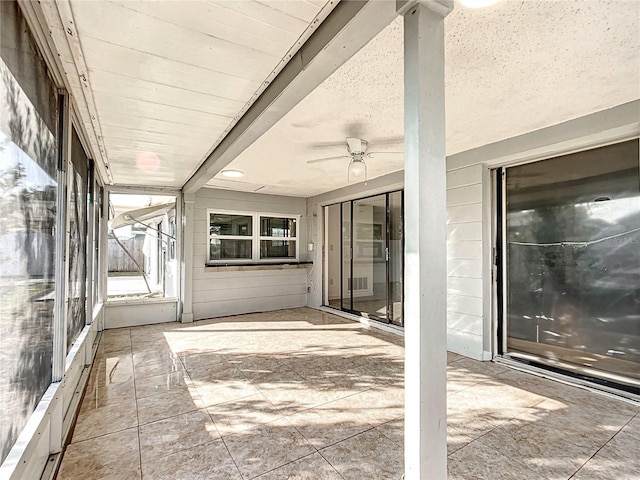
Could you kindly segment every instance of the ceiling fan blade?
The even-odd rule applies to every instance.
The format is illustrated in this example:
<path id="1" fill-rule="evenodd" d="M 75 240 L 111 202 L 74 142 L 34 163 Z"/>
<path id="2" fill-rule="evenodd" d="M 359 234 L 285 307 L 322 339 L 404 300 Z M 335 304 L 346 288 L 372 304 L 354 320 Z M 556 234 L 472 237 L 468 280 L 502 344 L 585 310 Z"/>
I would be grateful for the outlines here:
<path id="1" fill-rule="evenodd" d="M 392 156 L 396 157 L 399 155 L 404 155 L 404 152 L 400 151 L 396 151 L 392 152 L 372 152 L 368 154 L 367 155 L 368 158 L 371 158 L 379 156 L 388 155 L 394 155 Z"/>
<path id="2" fill-rule="evenodd" d="M 310 160 L 305 163 L 310 164 L 320 163 L 322 162 L 340 159 L 350 158 L 351 157 L 347 155 L 344 155 L 340 156 L 336 156 Z"/>
<path id="3" fill-rule="evenodd" d="M 363 143 L 362 139 L 353 137 L 347 137 L 346 139 L 348 146 L 349 153 L 350 152 L 363 152 Z"/>

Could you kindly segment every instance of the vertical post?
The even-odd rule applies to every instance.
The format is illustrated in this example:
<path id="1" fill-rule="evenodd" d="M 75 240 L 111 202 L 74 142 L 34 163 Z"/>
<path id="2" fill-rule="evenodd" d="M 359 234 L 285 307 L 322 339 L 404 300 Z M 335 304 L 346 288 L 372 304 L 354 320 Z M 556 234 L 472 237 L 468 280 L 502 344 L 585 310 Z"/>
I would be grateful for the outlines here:
<path id="1" fill-rule="evenodd" d="M 193 322 L 192 299 L 193 287 L 192 289 L 193 279 L 193 250 L 194 236 L 193 232 L 194 224 L 194 213 L 195 193 L 186 193 L 183 195 L 184 203 L 184 211 L 181 224 L 184 232 L 182 245 L 183 244 L 182 252 L 183 252 L 181 279 L 182 314 L 180 319 L 182 323 L 188 323 Z"/>
<path id="2" fill-rule="evenodd" d="M 56 209 L 55 266 L 55 302 L 53 334 L 52 382 L 58 382 L 62 380 L 65 370 L 66 353 L 67 307 L 67 289 L 68 217 L 67 212 L 69 196 L 68 187 L 68 165 L 70 153 L 71 135 L 71 116 L 69 95 L 63 91 L 59 96 L 59 116 L 58 133 L 59 137 L 58 152 L 57 182 L 58 188 Z"/>
<path id="3" fill-rule="evenodd" d="M 102 304 L 102 308 L 98 327 L 98 331 L 104 331 L 104 320 L 106 313 L 106 304 L 108 297 L 108 231 L 109 209 L 109 202 L 110 196 L 108 187 L 105 185 L 102 191 L 102 209 L 100 213 L 101 233 L 99 251 L 99 261 L 100 265 L 98 269 L 100 282 L 99 287 L 99 299 Z"/>
<path id="4" fill-rule="evenodd" d="M 94 266 L 95 236 L 95 207 L 96 203 L 95 198 L 96 193 L 95 182 L 95 164 L 93 159 L 89 159 L 88 184 L 88 197 L 89 199 L 87 213 L 87 235 L 86 258 L 87 285 L 86 290 L 86 324 L 91 324 L 93 320 L 94 302 L 94 273 L 98 267 Z"/>
<path id="5" fill-rule="evenodd" d="M 444 18 L 453 8 L 453 0 L 425 0 L 406 2 L 399 0 L 397 4 L 399 14 L 404 15 L 405 144 L 405 349 L 405 480 L 447 479 L 446 356 L 447 333 L 446 328 L 446 167 L 445 144 L 444 45 Z"/>

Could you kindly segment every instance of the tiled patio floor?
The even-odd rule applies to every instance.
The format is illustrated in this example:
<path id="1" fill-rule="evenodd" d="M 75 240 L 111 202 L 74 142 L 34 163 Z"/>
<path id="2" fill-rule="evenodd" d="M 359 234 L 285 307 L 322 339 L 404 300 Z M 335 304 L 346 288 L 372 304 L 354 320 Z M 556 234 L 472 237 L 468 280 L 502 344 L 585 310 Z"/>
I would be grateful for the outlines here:
<path id="1" fill-rule="evenodd" d="M 403 350 L 401 337 L 362 328 L 357 324 L 326 313 L 306 308 L 240 316 L 186 324 L 168 324 L 104 332 L 72 440 L 63 459 L 57 479 L 218 479 L 223 480 L 246 479 L 372 480 L 399 479 L 403 470 Z M 449 429 L 449 479 L 629 479 L 640 478 L 640 407 L 488 363 L 481 363 L 450 353 L 448 391 Z"/>

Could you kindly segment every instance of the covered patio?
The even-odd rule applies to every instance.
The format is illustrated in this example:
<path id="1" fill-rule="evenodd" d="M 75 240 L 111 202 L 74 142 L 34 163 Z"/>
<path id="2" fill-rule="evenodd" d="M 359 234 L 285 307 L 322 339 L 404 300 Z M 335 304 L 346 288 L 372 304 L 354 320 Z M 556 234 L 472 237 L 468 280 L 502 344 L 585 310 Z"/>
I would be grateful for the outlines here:
<path id="1" fill-rule="evenodd" d="M 339 480 L 344 479 L 399 479 L 403 473 L 404 339 L 309 307 L 199 321 L 192 324 L 167 324 L 104 331 L 70 443 L 63 458 L 57 479 L 202 479 L 206 478 Z M 448 470 L 450 479 L 492 478 L 557 479 L 635 478 L 640 470 L 637 448 L 640 437 L 640 408 L 632 404 L 491 363 L 484 363 L 448 353 Z"/>

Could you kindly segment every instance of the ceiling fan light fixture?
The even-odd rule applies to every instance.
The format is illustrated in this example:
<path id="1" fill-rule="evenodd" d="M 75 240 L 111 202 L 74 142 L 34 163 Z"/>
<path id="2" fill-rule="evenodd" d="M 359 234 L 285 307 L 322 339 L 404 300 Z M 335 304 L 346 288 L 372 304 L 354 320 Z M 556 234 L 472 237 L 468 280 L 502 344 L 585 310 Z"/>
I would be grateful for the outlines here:
<path id="1" fill-rule="evenodd" d="M 349 168 L 349 173 L 354 176 L 359 176 L 365 173 L 366 171 L 366 164 L 365 166 L 364 160 L 355 158 L 351 160 L 351 161 L 348 168 Z"/>
<path id="2" fill-rule="evenodd" d="M 220 173 L 224 176 L 230 178 L 239 178 L 244 176 L 244 172 L 237 170 L 224 170 Z"/>

